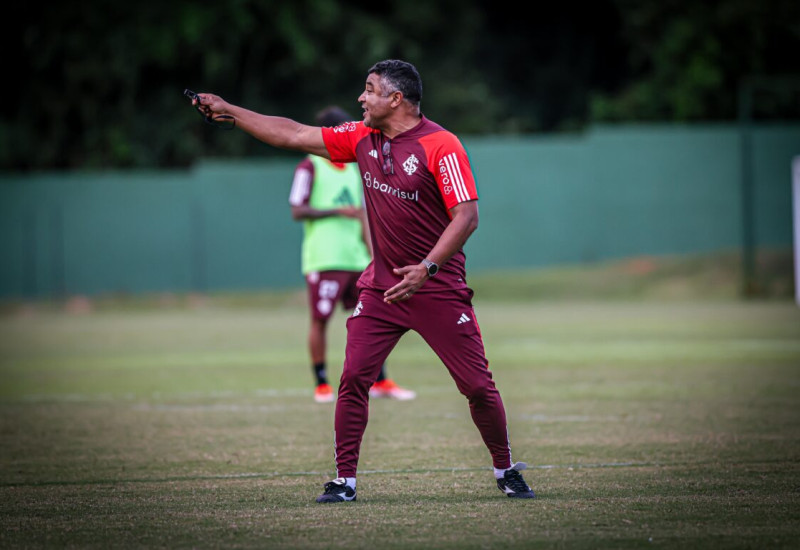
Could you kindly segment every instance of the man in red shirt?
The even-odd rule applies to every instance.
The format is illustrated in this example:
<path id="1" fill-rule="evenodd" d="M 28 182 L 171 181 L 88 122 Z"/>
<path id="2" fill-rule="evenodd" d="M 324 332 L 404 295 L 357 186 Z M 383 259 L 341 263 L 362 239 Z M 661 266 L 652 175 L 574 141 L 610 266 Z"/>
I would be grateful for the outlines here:
<path id="1" fill-rule="evenodd" d="M 423 83 L 414 65 L 400 60 L 385 60 L 368 69 L 365 88 L 358 100 L 363 110 L 363 121 L 346 123 L 332 128 L 307 126 L 289 119 L 262 115 L 231 104 L 212 94 L 200 94 L 193 102 L 208 118 L 232 117 L 239 128 L 271 146 L 307 152 L 338 162 L 357 162 L 362 180 L 374 258 L 359 279 L 359 301 L 347 323 L 346 355 L 335 410 L 335 445 L 337 478 L 327 484 L 316 502 L 340 502 L 356 500 L 356 473 L 361 441 L 368 420 L 368 392 L 388 354 L 406 331 L 416 330 L 444 363 L 461 393 L 467 398 L 473 420 L 491 455 L 498 488 L 512 498 L 536 497 L 521 475 L 526 463 L 512 463 L 503 402 L 492 378 L 471 300 L 473 291 L 466 285 L 463 245 L 478 226 L 477 190 L 467 154 L 456 136 L 424 117 L 420 110 Z"/>

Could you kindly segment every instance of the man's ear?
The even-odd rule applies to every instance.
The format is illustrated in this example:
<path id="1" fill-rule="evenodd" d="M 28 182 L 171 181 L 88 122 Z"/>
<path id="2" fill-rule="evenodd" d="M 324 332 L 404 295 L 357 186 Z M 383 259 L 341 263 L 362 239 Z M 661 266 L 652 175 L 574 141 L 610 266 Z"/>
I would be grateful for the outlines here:
<path id="1" fill-rule="evenodd" d="M 392 94 L 391 106 L 394 108 L 398 107 L 402 104 L 404 97 L 402 92 L 400 91 L 393 91 Z"/>

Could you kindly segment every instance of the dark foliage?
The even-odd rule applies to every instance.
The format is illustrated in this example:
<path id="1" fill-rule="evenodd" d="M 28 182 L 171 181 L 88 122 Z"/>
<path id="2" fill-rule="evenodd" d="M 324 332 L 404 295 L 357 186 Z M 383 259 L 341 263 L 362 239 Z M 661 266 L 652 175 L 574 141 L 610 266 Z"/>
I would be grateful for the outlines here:
<path id="1" fill-rule="evenodd" d="M 185 87 L 214 93 L 258 111 L 285 115 L 311 124 L 315 110 L 335 102 L 358 114 L 357 100 L 368 66 L 381 59 L 397 56 L 418 66 L 425 84 L 424 111 L 441 124 L 461 134 L 533 133 L 575 130 L 592 121 L 688 121 L 736 119 L 739 83 L 748 75 L 799 75 L 800 19 L 796 0 L 736 0 L 693 2 L 686 0 L 601 0 L 592 4 L 570 0 L 513 7 L 486 0 L 407 0 L 401 3 L 340 2 L 336 0 L 143 1 L 132 3 L 91 0 L 64 2 L 20 4 L 8 30 L 17 69 L 1 93 L 5 108 L 0 116 L 0 168 L 13 170 L 187 166 L 200 156 L 232 157 L 282 154 L 239 132 L 224 134 L 202 123 L 181 93 Z M 778 87 L 766 81 L 755 94 L 756 116 L 771 118 L 798 117 L 798 87 L 791 77 Z"/>

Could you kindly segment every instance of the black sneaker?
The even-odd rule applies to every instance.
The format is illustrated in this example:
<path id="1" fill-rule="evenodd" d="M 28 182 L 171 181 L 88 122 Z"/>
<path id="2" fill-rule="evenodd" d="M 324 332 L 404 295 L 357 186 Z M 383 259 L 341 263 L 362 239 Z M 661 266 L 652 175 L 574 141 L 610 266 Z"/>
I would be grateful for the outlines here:
<path id="1" fill-rule="evenodd" d="M 333 503 L 347 501 L 356 501 L 356 490 L 346 485 L 344 478 L 338 478 L 325 484 L 324 486 L 325 492 L 316 499 L 316 503 Z"/>
<path id="2" fill-rule="evenodd" d="M 527 485 L 522 476 L 520 471 L 527 468 L 526 463 L 519 462 L 512 465 L 511 469 L 506 470 L 503 478 L 497 480 L 497 484 L 498 488 L 512 498 L 535 498 L 535 495 L 531 488 Z"/>

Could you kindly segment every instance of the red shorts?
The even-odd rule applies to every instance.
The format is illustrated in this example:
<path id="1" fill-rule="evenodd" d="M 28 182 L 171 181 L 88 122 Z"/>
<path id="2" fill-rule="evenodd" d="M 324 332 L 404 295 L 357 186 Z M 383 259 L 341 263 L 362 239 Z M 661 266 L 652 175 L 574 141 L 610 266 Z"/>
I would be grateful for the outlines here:
<path id="1" fill-rule="evenodd" d="M 311 272 L 306 277 L 310 309 L 313 320 L 328 320 L 334 312 L 337 303 L 341 301 L 343 309 L 349 310 L 354 308 L 358 299 L 358 292 L 356 284 L 362 272 L 352 271 L 331 270 L 333 271 Z"/>

